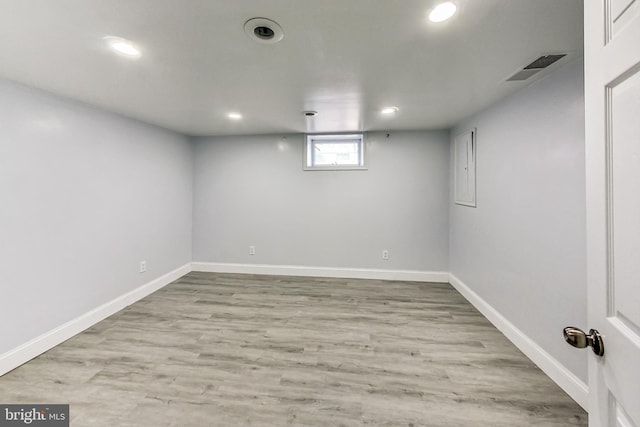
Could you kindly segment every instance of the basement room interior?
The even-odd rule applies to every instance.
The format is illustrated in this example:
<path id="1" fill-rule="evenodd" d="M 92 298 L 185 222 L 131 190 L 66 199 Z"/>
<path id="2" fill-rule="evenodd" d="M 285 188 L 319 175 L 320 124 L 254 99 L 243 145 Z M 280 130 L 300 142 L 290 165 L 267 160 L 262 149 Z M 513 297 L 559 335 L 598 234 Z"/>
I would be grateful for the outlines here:
<path id="1" fill-rule="evenodd" d="M 637 1 L 515 0 L 294 1 L 290 0 L 0 1 L 0 266 L 2 294 L 0 301 L 0 425 L 91 426 L 380 425 L 409 426 L 638 426 L 639 368 L 633 358 L 640 353 L 640 272 L 637 267 L 639 224 L 637 119 L 640 59 L 633 48 L 640 23 Z"/>

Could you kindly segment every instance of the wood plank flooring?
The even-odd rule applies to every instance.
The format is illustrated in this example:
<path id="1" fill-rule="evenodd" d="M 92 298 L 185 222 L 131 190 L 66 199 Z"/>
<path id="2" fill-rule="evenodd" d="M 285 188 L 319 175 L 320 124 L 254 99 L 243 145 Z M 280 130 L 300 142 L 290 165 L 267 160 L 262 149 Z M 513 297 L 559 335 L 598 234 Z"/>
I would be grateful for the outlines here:
<path id="1" fill-rule="evenodd" d="M 193 272 L 0 378 L 0 403 L 70 403 L 71 426 L 276 426 L 295 425 L 326 426 L 558 426 L 587 425 L 587 414 L 518 350 L 448 284 L 201 273 Z"/>

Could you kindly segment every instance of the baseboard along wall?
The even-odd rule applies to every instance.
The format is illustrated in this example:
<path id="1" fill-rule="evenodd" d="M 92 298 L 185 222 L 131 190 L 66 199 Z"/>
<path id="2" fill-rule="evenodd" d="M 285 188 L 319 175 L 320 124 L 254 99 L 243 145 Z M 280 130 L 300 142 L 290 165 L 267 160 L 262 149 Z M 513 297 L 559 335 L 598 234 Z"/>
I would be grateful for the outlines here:
<path id="1" fill-rule="evenodd" d="M 128 306 L 167 285 L 192 271 L 205 272 L 339 278 L 386 280 L 449 283 L 477 309 L 518 348 L 580 405 L 587 411 L 588 399 L 588 386 L 515 326 L 453 274 L 447 272 L 435 271 L 359 269 L 273 265 L 195 262 L 184 265 L 98 307 L 39 336 L 5 353 L 0 356 L 0 376 L 38 356 Z"/>
<path id="2" fill-rule="evenodd" d="M 479 311 L 521 351 L 585 410 L 588 410 L 588 386 L 535 342 L 514 325 L 458 278 L 454 274 L 450 274 L 449 283 Z"/>
<path id="3" fill-rule="evenodd" d="M 449 273 L 441 271 L 388 270 L 321 267 L 278 265 L 244 264 L 224 263 L 192 262 L 192 271 L 226 273 L 236 273 L 293 276 L 340 278 L 386 280 L 394 280 L 428 282 L 447 283 L 449 279 Z"/>
<path id="4" fill-rule="evenodd" d="M 5 353 L 0 355 L 0 376 L 12 370 L 78 334 L 106 318 L 174 281 L 191 271 L 191 262 L 180 267 L 153 280 L 104 304 L 41 335 Z"/>

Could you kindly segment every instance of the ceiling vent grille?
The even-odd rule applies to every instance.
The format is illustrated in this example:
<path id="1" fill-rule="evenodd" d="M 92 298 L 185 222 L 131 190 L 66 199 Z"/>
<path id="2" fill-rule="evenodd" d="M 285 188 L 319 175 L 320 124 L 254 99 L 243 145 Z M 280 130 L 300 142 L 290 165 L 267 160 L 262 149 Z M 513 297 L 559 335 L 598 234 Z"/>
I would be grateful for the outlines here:
<path id="1" fill-rule="evenodd" d="M 535 74 L 566 56 L 566 54 L 551 54 L 541 56 L 507 79 L 507 81 L 520 81 L 525 80 L 529 78 Z"/>

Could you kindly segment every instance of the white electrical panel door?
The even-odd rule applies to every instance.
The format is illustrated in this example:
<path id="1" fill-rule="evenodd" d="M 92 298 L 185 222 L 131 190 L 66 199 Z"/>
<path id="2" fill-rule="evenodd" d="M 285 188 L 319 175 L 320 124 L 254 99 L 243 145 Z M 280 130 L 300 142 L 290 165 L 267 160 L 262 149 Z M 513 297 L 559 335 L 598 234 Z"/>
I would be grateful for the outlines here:
<path id="1" fill-rule="evenodd" d="M 476 207 L 476 153 L 477 149 L 476 136 L 476 130 L 472 129 L 456 136 L 454 140 L 454 166 L 455 174 L 454 178 L 455 184 L 455 203 L 462 205 Z"/>

